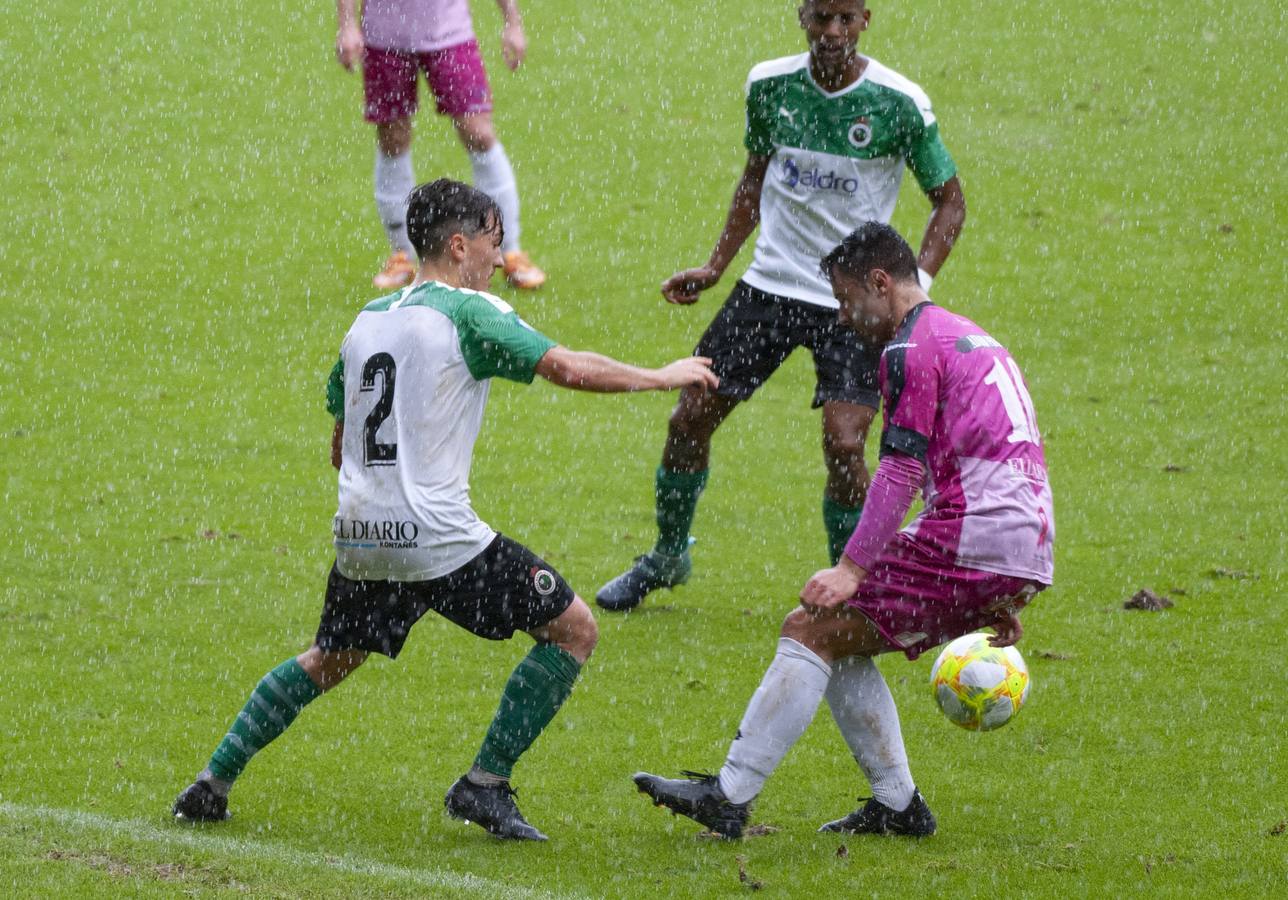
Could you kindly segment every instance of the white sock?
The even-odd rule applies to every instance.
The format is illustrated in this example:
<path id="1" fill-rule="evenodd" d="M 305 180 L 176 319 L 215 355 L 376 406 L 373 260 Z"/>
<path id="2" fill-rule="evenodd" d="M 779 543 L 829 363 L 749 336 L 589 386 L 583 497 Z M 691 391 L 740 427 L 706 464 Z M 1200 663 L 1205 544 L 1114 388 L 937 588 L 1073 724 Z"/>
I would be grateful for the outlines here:
<path id="1" fill-rule="evenodd" d="M 410 150 L 398 156 L 387 156 L 377 144 L 374 171 L 374 196 L 378 213 L 387 233 L 390 245 L 395 250 L 402 250 L 414 259 L 416 254 L 407 236 L 406 225 L 407 198 L 415 186 Z"/>
<path id="2" fill-rule="evenodd" d="M 206 781 L 216 795 L 224 797 L 228 797 L 232 782 L 220 779 L 214 776 L 207 767 L 197 776 L 197 780 L 202 781 Z"/>
<path id="3" fill-rule="evenodd" d="M 478 765 L 473 765 L 466 775 L 466 780 L 477 786 L 490 787 L 509 783 L 509 779 L 482 769 Z"/>
<path id="4" fill-rule="evenodd" d="M 745 803 L 758 795 L 765 781 L 809 725 L 826 690 L 832 669 L 811 650 L 789 638 L 780 638 L 776 655 L 749 704 L 719 775 L 719 785 L 726 798 L 733 803 Z"/>
<path id="5" fill-rule="evenodd" d="M 874 798 L 894 810 L 902 811 L 910 804 L 915 789 L 909 769 L 896 708 L 886 682 L 870 657 L 853 656 L 836 662 L 825 695 L 834 718 L 846 742 L 871 785 Z"/>
<path id="6" fill-rule="evenodd" d="M 504 252 L 520 249 L 519 199 L 515 177 L 509 160 L 501 144 L 497 141 L 491 149 L 480 153 L 468 152 L 472 169 L 474 187 L 491 197 L 501 210 L 504 233 L 502 248 Z"/>

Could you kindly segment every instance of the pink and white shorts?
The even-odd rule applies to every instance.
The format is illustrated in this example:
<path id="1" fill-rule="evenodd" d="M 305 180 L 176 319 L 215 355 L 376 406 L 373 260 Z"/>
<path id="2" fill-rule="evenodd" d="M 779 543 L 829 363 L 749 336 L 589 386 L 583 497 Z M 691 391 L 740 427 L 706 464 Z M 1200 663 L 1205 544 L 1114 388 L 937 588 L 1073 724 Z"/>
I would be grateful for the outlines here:
<path id="1" fill-rule="evenodd" d="M 906 535 L 898 534 L 879 558 L 848 605 L 864 613 L 894 650 L 902 651 L 910 660 L 942 643 L 990 625 L 1000 609 L 1019 610 L 1046 586 L 1030 579 L 966 568 L 947 563 L 939 553 L 933 552 Z"/>
<path id="2" fill-rule="evenodd" d="M 430 89 L 436 99 L 438 113 L 454 117 L 491 112 L 493 106 L 490 88 L 476 40 L 471 40 L 441 50 L 422 52 L 366 48 L 363 63 L 363 75 L 365 99 L 364 118 L 371 123 L 384 123 L 412 116 L 418 110 L 417 75 L 423 70 Z"/>

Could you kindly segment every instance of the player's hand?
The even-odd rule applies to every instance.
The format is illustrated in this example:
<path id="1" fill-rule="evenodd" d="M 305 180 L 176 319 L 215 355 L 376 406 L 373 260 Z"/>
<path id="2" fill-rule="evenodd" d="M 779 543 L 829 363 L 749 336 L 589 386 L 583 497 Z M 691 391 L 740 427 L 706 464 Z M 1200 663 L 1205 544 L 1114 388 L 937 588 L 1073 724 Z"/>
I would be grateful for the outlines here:
<path id="1" fill-rule="evenodd" d="M 502 34 L 502 54 L 507 67 L 514 72 L 523 62 L 526 56 L 526 39 L 521 22 L 517 21 L 508 21 L 504 24 Z"/>
<path id="2" fill-rule="evenodd" d="M 800 604 L 808 610 L 817 611 L 830 610 L 838 607 L 853 597 L 866 574 L 864 570 L 844 556 L 837 566 L 816 572 L 806 583 L 800 593 Z"/>
<path id="3" fill-rule="evenodd" d="M 689 357 L 671 363 L 658 371 L 660 377 L 662 390 L 671 390 L 691 386 L 713 391 L 719 384 L 719 378 L 710 368 L 712 360 L 706 357 Z"/>
<path id="4" fill-rule="evenodd" d="M 992 624 L 995 634 L 989 638 L 989 645 L 996 647 L 1014 646 L 1022 637 L 1023 629 L 1017 613 L 1009 609 L 1004 609 L 997 612 L 997 617 Z"/>
<path id="5" fill-rule="evenodd" d="M 335 49 L 338 63 L 348 71 L 353 71 L 355 64 L 361 61 L 365 48 L 365 43 L 360 26 L 350 23 L 340 28 L 337 34 Z"/>
<path id="6" fill-rule="evenodd" d="M 714 285 L 720 280 L 721 273 L 707 266 L 684 270 L 673 275 L 662 283 L 661 292 L 667 301 L 674 304 L 687 305 L 695 303 L 699 298 L 700 293 Z"/>

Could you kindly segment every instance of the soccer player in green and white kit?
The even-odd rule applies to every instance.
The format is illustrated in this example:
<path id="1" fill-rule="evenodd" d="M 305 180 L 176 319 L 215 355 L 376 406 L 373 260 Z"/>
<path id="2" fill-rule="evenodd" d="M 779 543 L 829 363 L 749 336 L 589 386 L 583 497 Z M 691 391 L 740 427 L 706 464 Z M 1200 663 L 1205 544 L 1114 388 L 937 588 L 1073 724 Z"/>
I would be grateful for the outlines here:
<path id="1" fill-rule="evenodd" d="M 676 273 L 663 284 L 662 293 L 670 303 L 691 304 L 718 280 L 758 224 L 760 228 L 753 261 L 698 344 L 697 355 L 711 358 L 722 383 L 716 393 L 684 390 L 672 415 L 655 486 L 658 538 L 653 550 L 599 590 L 595 600 L 605 609 L 624 610 L 638 605 L 651 590 L 683 583 L 690 576 L 689 533 L 699 497 L 707 481 L 710 438 L 739 402 L 748 399 L 797 346 L 809 347 L 818 378 L 812 406 L 821 407 L 827 479 L 822 506 L 830 559 L 834 565 L 858 520 L 869 479 L 863 456 L 865 437 L 878 405 L 876 349 L 836 321 L 837 302 L 817 267 L 821 258 L 863 220 L 890 221 L 905 166 L 911 170 L 933 207 L 917 258 L 924 288 L 944 263 L 965 219 L 965 204 L 953 162 L 941 140 L 928 97 L 916 84 L 856 50 L 871 15 L 862 0 L 806 0 L 797 12 L 810 47 L 807 53 L 761 63 L 751 70 L 747 84 L 746 164 L 722 232 L 706 265 Z"/>
<path id="2" fill-rule="evenodd" d="M 447 812 L 505 838 L 545 840 L 545 835 L 523 820 L 509 784 L 512 767 L 556 714 L 598 639 L 593 615 L 554 569 L 519 543 L 494 532 L 472 509 L 467 491 L 470 464 L 492 376 L 529 384 L 536 374 L 562 387 L 602 392 L 715 388 L 718 382 L 705 359 L 687 358 L 660 369 L 640 369 L 594 353 L 571 351 L 532 329 L 503 301 L 482 291 L 501 264 L 502 212 L 488 196 L 459 182 L 443 179 L 417 188 L 409 197 L 407 227 L 421 266 L 409 287 L 367 305 L 347 333 L 327 390 L 328 409 L 336 417 L 331 460 L 340 471 L 338 509 L 333 526 L 336 560 L 330 574 L 319 628 L 312 647 L 275 668 L 260 681 L 203 771 L 173 804 L 176 817 L 193 822 L 227 819 L 227 793 L 252 756 L 283 732 L 305 706 L 349 675 L 373 652 L 396 658 L 414 622 L 431 609 L 478 636 L 502 641 L 523 630 L 538 643 L 513 671 L 472 768 L 452 786 L 445 799 Z"/>

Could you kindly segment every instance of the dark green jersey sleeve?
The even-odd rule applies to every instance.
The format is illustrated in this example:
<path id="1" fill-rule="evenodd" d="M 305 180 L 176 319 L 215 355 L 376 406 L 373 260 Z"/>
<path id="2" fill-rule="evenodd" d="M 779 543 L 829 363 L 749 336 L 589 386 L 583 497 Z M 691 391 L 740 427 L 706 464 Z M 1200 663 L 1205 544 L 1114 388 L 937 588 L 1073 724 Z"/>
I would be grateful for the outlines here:
<path id="1" fill-rule="evenodd" d="M 922 191 L 929 191 L 942 185 L 957 173 L 955 164 L 940 137 L 937 121 L 917 129 L 912 137 L 906 156 L 908 168 L 912 171 Z"/>
<path id="2" fill-rule="evenodd" d="M 772 133 L 775 93 L 773 79 L 764 79 L 748 83 L 746 101 L 746 130 L 743 144 L 749 153 L 758 155 L 769 156 L 774 152 Z"/>
<path id="3" fill-rule="evenodd" d="M 471 375 L 478 381 L 497 376 L 525 384 L 533 380 L 538 362 L 557 343 L 526 324 L 509 305 L 484 295 L 475 295 L 462 304 L 457 322 L 462 352 Z"/>
<path id="4" fill-rule="evenodd" d="M 326 386 L 326 409 L 336 420 L 344 420 L 344 378 L 343 359 L 339 358 L 332 368 Z"/>

